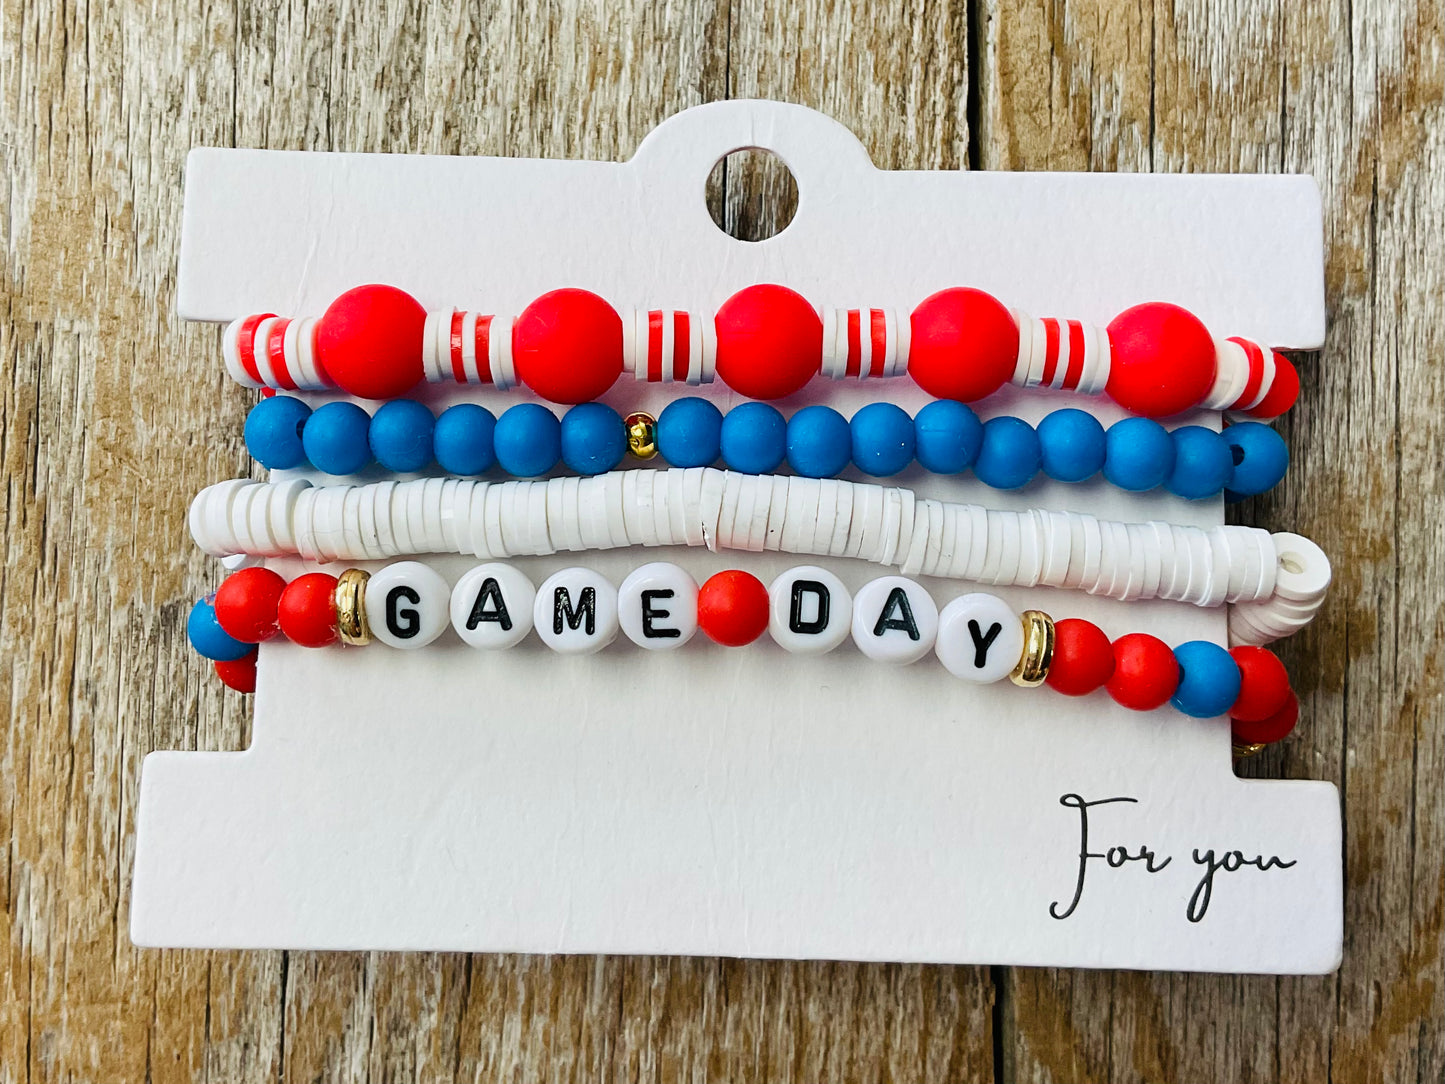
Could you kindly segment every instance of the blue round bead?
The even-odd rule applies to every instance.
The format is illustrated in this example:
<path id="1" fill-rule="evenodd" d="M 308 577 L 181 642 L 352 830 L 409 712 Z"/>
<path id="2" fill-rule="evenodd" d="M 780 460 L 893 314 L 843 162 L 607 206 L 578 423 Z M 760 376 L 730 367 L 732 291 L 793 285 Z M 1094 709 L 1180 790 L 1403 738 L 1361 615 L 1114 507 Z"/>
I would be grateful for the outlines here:
<path id="1" fill-rule="evenodd" d="M 1106 435 L 1103 425 L 1091 413 L 1073 408 L 1052 411 L 1039 422 L 1037 430 L 1042 452 L 1041 469 L 1049 477 L 1060 482 L 1079 483 L 1094 477 L 1104 466 L 1106 457 Z"/>
<path id="2" fill-rule="evenodd" d="M 281 470 L 302 466 L 307 462 L 302 436 L 303 429 L 312 412 L 300 399 L 290 396 L 277 395 L 262 400 L 249 412 L 244 427 L 244 440 L 250 455 L 268 469 Z"/>
<path id="3" fill-rule="evenodd" d="M 1179 669 L 1179 683 L 1170 703 L 1182 713 L 1197 718 L 1212 718 L 1226 714 L 1238 698 L 1241 686 L 1240 670 L 1228 651 L 1219 645 L 1208 641 L 1191 641 L 1178 646 L 1174 651 Z"/>
<path id="4" fill-rule="evenodd" d="M 851 453 L 851 441 L 849 423 L 838 411 L 824 405 L 810 405 L 794 413 L 787 423 L 786 446 L 787 461 L 794 472 L 800 476 L 814 478 L 829 478 L 837 475 L 849 464 Z"/>
<path id="5" fill-rule="evenodd" d="M 915 456 L 924 469 L 937 474 L 957 474 L 973 465 L 979 453 L 983 438 L 983 425 L 973 410 L 967 404 L 952 400 L 936 400 L 925 405 L 914 418 L 915 442 Z"/>
<path id="6" fill-rule="evenodd" d="M 560 422 L 552 411 L 536 403 L 523 403 L 507 408 L 498 419 L 494 428 L 493 441 L 496 459 L 503 470 L 515 477 L 539 477 L 554 467 L 560 457 Z"/>
<path id="7" fill-rule="evenodd" d="M 746 402 L 730 410 L 723 418 L 720 435 L 721 453 L 729 468 L 743 473 L 758 474 L 774 471 L 783 461 L 786 454 L 786 423 L 780 412 L 768 404 L 759 402 Z"/>
<path id="8" fill-rule="evenodd" d="M 369 442 L 372 453 L 378 463 L 388 470 L 396 472 L 414 472 L 422 470 L 432 462 L 435 419 L 430 409 L 421 403 L 411 399 L 398 399 L 382 404 L 372 416 L 369 431 Z"/>
<path id="9" fill-rule="evenodd" d="M 850 421 L 852 457 L 855 464 L 864 474 L 874 477 L 887 477 L 897 474 L 909 465 L 915 456 L 916 440 L 913 420 L 903 409 L 890 402 L 875 402 L 865 406 L 855 413 Z"/>
<path id="10" fill-rule="evenodd" d="M 455 405 L 443 411 L 436 421 L 433 435 L 434 455 L 439 465 L 450 474 L 466 476 L 480 474 L 491 468 L 495 461 L 493 442 L 496 418 L 488 409 L 469 403 Z"/>
<path id="11" fill-rule="evenodd" d="M 596 475 L 612 470 L 621 463 L 627 451 L 627 434 L 622 418 L 614 409 L 602 403 L 590 402 L 574 406 L 562 417 L 560 432 L 562 462 L 582 475 Z"/>
<path id="12" fill-rule="evenodd" d="M 1220 434 L 1201 426 L 1185 426 L 1172 431 L 1171 436 L 1175 452 L 1173 469 L 1165 484 L 1170 492 L 1187 499 L 1196 500 L 1218 496 L 1229 480 L 1234 466 L 1230 448 Z"/>
<path id="13" fill-rule="evenodd" d="M 316 409 L 305 423 L 302 436 L 306 457 L 317 470 L 334 475 L 354 474 L 368 465 L 372 459 L 368 436 L 370 417 L 365 410 L 351 402 L 340 401 L 328 403 Z"/>
<path id="14" fill-rule="evenodd" d="M 699 397 L 687 397 L 675 400 L 663 409 L 657 420 L 656 439 L 660 455 L 670 465 L 676 467 L 698 467 L 712 465 L 721 455 L 721 432 L 724 414 L 711 402 Z"/>
<path id="15" fill-rule="evenodd" d="M 1108 481 L 1119 488 L 1133 492 L 1147 491 L 1161 486 L 1173 471 L 1175 454 L 1173 441 L 1162 425 L 1148 418 L 1132 417 L 1116 423 L 1109 428 L 1106 435 L 1106 455 L 1103 472 Z"/>
<path id="16" fill-rule="evenodd" d="M 1231 450 L 1233 466 L 1227 489 L 1238 498 L 1254 496 L 1268 491 L 1283 479 L 1289 464 L 1289 450 L 1282 436 L 1270 426 L 1257 422 L 1243 422 L 1228 426 L 1221 435 Z"/>
<path id="17" fill-rule="evenodd" d="M 974 471 L 979 480 L 993 488 L 1007 490 L 1020 488 L 1032 480 L 1040 468 L 1042 451 L 1038 435 L 1033 427 L 1021 419 L 1010 416 L 1000 416 L 988 420 L 983 426 L 981 447 L 974 465 Z"/>
<path id="18" fill-rule="evenodd" d="M 212 601 L 209 597 L 197 601 L 191 609 L 187 623 L 187 636 L 194 650 L 205 658 L 215 661 L 230 661 L 243 658 L 255 649 L 256 645 L 237 640 L 226 633 L 217 620 Z"/>

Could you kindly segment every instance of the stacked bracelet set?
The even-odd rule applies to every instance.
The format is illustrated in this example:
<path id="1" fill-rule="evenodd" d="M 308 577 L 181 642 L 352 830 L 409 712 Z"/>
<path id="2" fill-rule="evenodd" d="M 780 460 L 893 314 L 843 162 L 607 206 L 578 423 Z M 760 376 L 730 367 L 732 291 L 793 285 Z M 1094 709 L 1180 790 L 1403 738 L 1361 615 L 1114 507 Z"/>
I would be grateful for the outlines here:
<path id="1" fill-rule="evenodd" d="M 767 631 L 778 645 L 793 654 L 820 655 L 838 648 L 850 636 L 864 657 L 903 666 L 933 653 L 949 674 L 977 685 L 1009 679 L 1021 687 L 1049 686 L 1069 696 L 1104 690 L 1120 705 L 1145 712 L 1170 703 L 1185 715 L 1202 718 L 1230 715 L 1237 745 L 1248 746 L 1274 741 L 1288 733 L 1298 717 L 1298 703 L 1278 657 L 1262 647 L 1240 646 L 1230 651 L 1208 641 L 1192 641 L 1171 649 L 1155 636 L 1134 632 L 1111 643 L 1099 627 L 1080 619 L 1055 620 L 1038 609 L 1017 614 L 995 595 L 965 593 L 940 609 L 918 582 L 898 575 L 875 578 L 852 595 L 834 574 L 813 565 L 789 569 L 767 586 L 746 571 L 728 569 L 699 584 L 680 566 L 659 562 L 640 566 L 616 586 L 592 569 L 567 567 L 536 586 L 513 565 L 487 562 L 468 571 L 452 586 L 426 564 L 407 560 L 371 573 L 349 568 L 337 576 L 313 572 L 288 582 L 268 568 L 247 568 L 231 574 L 213 597 L 196 603 L 187 625 L 191 640 L 233 687 L 254 688 L 256 645 L 279 635 L 306 647 L 379 642 L 400 650 L 427 647 L 449 627 L 470 647 L 495 650 L 515 647 L 533 631 L 558 654 L 590 654 L 610 645 L 620 632 L 643 650 L 676 650 L 699 632 L 727 648 L 751 644 Z"/>
<path id="2" fill-rule="evenodd" d="M 400 475 L 440 469 L 452 477 L 315 486 L 301 480 L 221 483 L 202 492 L 191 506 L 191 534 L 207 553 L 239 561 L 289 554 L 323 562 L 377 560 L 431 553 L 471 554 L 486 562 L 452 586 L 417 561 L 284 580 L 264 568 L 244 567 L 192 612 L 191 640 L 233 688 L 254 686 L 255 644 L 278 634 L 302 644 L 423 646 L 450 627 L 474 647 L 509 647 L 532 632 L 562 654 L 598 650 L 622 631 L 640 647 L 680 647 L 699 629 L 716 642 L 741 646 L 768 630 L 785 650 L 818 654 L 851 637 L 865 657 L 910 663 L 929 653 L 965 680 L 1045 684 L 1074 695 L 1104 687 L 1120 704 L 1146 711 L 1171 701 L 1185 715 L 1231 717 L 1237 745 L 1250 749 L 1288 733 L 1299 711 L 1282 666 L 1262 645 L 1304 626 L 1320 607 L 1331 577 L 1327 559 L 1309 540 L 1242 527 L 1191 528 L 1037 509 L 1015 512 L 921 498 L 907 488 L 841 480 L 842 471 L 889 478 L 914 464 L 937 475 L 970 472 L 990 488 L 1019 489 L 1039 474 L 1068 483 L 1098 477 L 1131 493 L 1162 489 L 1188 499 L 1253 496 L 1278 484 L 1289 452 L 1266 422 L 1294 404 L 1299 378 L 1286 358 L 1245 338 L 1215 339 L 1191 313 L 1163 302 L 1134 306 L 1104 327 L 1024 315 L 973 288 L 943 289 L 905 315 L 882 309 L 822 310 L 780 285 L 745 287 L 709 316 L 669 310 L 621 311 L 582 289 L 552 290 L 512 317 L 424 308 L 402 290 L 373 284 L 346 292 L 317 320 L 260 314 L 233 321 L 222 339 L 228 371 L 247 386 L 286 390 L 334 389 L 385 402 L 371 413 L 348 401 L 312 408 L 294 396 L 269 394 L 246 420 L 246 446 L 263 466 L 350 476 L 374 464 Z M 1095 626 L 1030 610 L 1019 616 L 993 595 L 966 594 L 939 609 L 913 574 L 1019 586 L 1050 585 L 1123 599 L 1161 598 L 1228 607 L 1232 652 L 1200 641 L 1171 648 L 1142 632 L 1110 642 Z M 805 565 L 767 587 L 743 570 L 717 574 L 700 587 L 678 566 L 653 562 L 615 586 L 587 568 L 567 568 L 537 589 L 503 557 L 681 544 L 865 559 L 900 569 L 851 593 L 829 571 Z M 643 381 L 701 386 L 717 380 L 755 400 L 787 398 L 819 374 L 841 380 L 908 375 L 936 400 L 912 416 L 893 403 L 875 402 L 848 418 L 822 404 L 783 413 L 761 401 L 723 411 L 697 395 L 676 399 L 655 417 L 594 402 L 624 371 Z M 1057 409 L 1035 426 L 1012 416 L 981 421 L 968 405 L 1008 383 L 1107 395 L 1135 416 L 1106 428 L 1084 410 Z M 496 414 L 473 402 L 440 413 L 402 395 L 420 381 L 526 388 L 569 411 L 524 402 Z M 1235 421 L 1222 434 L 1197 424 L 1167 429 L 1154 420 L 1197 408 L 1226 410 Z M 618 471 L 628 455 L 655 467 Z"/>

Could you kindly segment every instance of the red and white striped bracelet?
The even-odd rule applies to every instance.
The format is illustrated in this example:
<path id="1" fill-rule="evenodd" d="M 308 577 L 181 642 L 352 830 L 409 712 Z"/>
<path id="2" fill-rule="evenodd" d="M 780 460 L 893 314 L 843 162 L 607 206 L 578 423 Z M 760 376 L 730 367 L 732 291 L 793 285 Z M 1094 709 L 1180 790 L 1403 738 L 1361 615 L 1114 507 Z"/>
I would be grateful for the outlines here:
<path id="1" fill-rule="evenodd" d="M 665 309 L 619 311 L 602 298 L 580 289 L 556 289 L 536 299 L 516 317 L 450 309 L 428 311 L 410 295 L 391 286 L 367 285 L 343 293 L 321 317 L 292 319 L 268 313 L 245 316 L 228 325 L 222 343 L 230 375 L 246 386 L 289 390 L 337 388 L 371 400 L 400 397 L 420 381 L 509 388 L 521 384 L 553 403 L 579 403 L 598 398 L 626 371 L 642 382 L 700 385 L 718 380 L 750 398 L 772 400 L 796 393 L 818 372 L 835 380 L 909 376 L 935 397 L 976 402 L 1007 384 L 1107 395 L 1138 416 L 1164 417 L 1202 406 L 1268 420 L 1286 412 L 1298 396 L 1299 377 L 1287 358 L 1247 338 L 1215 338 L 1196 317 L 1180 307 L 1156 301 L 1127 309 L 1106 327 L 1012 311 L 983 291 L 959 287 L 935 292 L 908 315 L 879 308 L 818 308 L 783 285 L 760 284 L 739 290 L 712 315 Z"/>

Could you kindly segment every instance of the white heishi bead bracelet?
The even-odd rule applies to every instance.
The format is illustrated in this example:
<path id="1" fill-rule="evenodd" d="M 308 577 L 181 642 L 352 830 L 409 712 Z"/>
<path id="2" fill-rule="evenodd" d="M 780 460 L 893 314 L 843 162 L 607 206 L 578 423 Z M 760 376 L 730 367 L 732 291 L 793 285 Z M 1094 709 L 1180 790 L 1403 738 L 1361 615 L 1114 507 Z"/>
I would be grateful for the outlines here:
<path id="1" fill-rule="evenodd" d="M 1229 632 L 1237 643 L 1261 644 L 1281 638 L 1308 624 L 1322 603 L 1331 578 L 1330 562 L 1318 546 L 1301 536 L 1232 525 L 1204 529 L 1157 522 L 1126 524 L 1084 514 L 1036 509 L 1018 512 L 919 498 L 909 489 L 838 480 L 743 474 L 711 468 L 621 470 L 593 477 L 497 482 L 441 479 L 314 487 L 302 479 L 271 483 L 235 479 L 206 488 L 193 501 L 188 518 L 192 536 L 204 551 L 216 557 L 298 555 L 315 561 L 374 560 L 432 553 L 455 553 L 489 559 L 642 546 L 676 545 L 854 558 L 898 567 L 905 576 L 921 574 L 996 585 L 1065 587 L 1122 600 L 1162 598 L 1213 608 L 1230 602 Z"/>

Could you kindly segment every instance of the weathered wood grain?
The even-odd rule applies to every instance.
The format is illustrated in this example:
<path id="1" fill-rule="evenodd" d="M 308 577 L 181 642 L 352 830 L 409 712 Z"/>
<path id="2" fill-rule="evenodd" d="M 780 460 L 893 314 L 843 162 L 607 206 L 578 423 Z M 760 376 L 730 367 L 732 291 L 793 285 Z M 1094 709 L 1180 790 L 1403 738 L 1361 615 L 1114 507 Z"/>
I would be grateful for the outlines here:
<path id="1" fill-rule="evenodd" d="M 0 1 L 0 153 L 4 162 L 0 414 L 4 563 L 0 570 L 0 687 L 12 719 L 0 735 L 0 1080 L 790 1079 L 813 1080 L 1439 1079 L 1442 1074 L 1442 551 L 1442 319 L 1445 307 L 1441 12 L 1437 4 L 1140 3 L 911 0 L 907 5 L 767 0 L 469 5 L 462 3 L 203 5 Z M 664 116 L 699 101 L 746 94 L 821 107 L 856 130 L 880 165 L 905 168 L 1296 169 L 1319 176 L 1328 213 L 1331 332 L 1289 431 L 1297 462 L 1284 491 L 1245 512 L 1254 521 L 1309 532 L 1338 557 L 1342 584 L 1320 622 L 1286 649 L 1308 702 L 1301 735 L 1248 771 L 1337 779 L 1346 798 L 1348 884 L 1346 965 L 1330 979 L 1274 979 L 733 961 L 362 954 L 138 952 L 125 934 L 139 760 L 152 748 L 242 748 L 248 739 L 245 704 L 193 665 L 181 629 L 188 603 L 216 574 L 184 539 L 184 508 L 200 485 L 247 470 L 240 430 L 248 399 L 215 366 L 215 332 L 175 320 L 173 294 L 183 155 L 192 144 L 621 158 Z M 765 235 L 787 203 L 779 174 L 751 165 L 731 171 L 717 199 L 739 235 Z"/>

